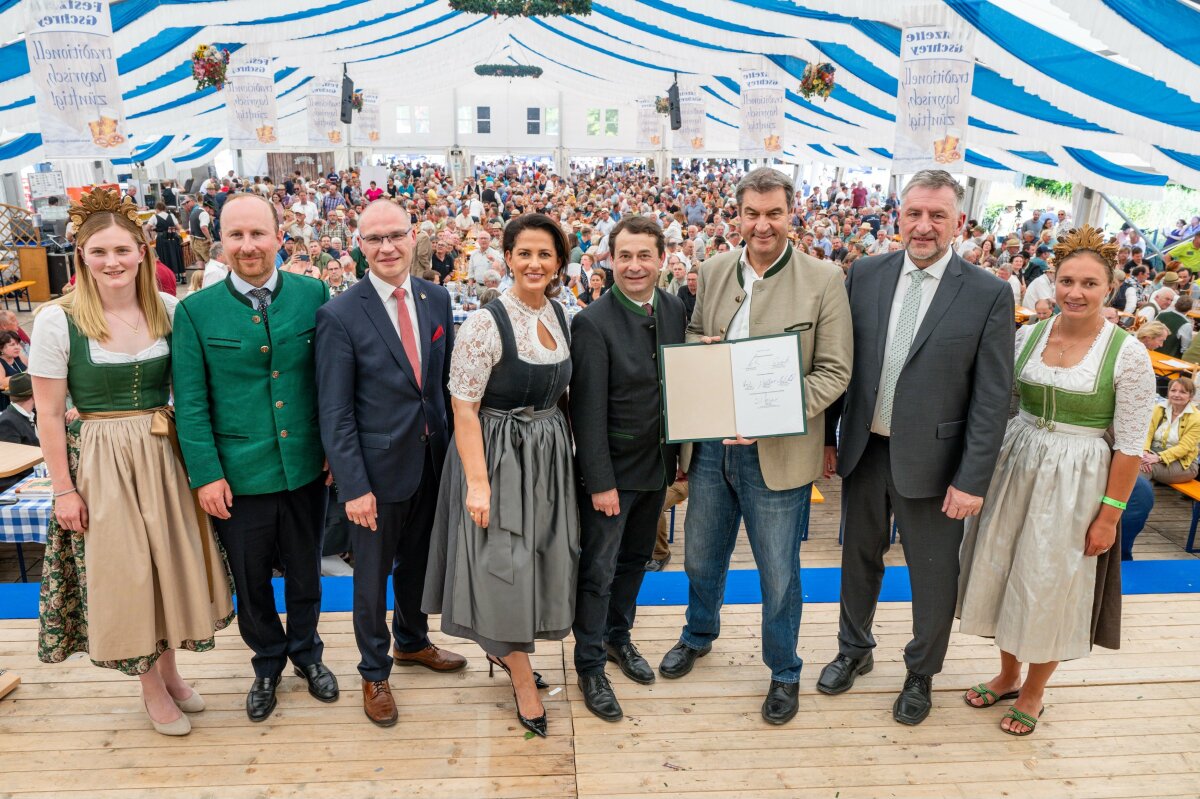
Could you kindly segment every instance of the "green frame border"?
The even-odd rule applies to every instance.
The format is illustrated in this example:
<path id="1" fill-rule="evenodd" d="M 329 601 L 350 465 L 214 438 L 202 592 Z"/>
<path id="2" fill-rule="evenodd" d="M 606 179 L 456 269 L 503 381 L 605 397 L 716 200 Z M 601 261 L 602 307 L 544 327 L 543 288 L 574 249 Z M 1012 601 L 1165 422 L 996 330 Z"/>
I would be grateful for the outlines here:
<path id="1" fill-rule="evenodd" d="M 670 426 L 666 400 L 665 361 L 663 354 L 666 349 L 678 347 L 693 347 L 697 346 L 708 347 L 724 345 L 731 346 L 750 341 L 773 338 L 794 337 L 801 371 L 804 367 L 802 345 L 799 331 L 794 331 L 746 338 L 728 341 L 723 340 L 714 344 L 706 344 L 699 342 L 659 345 L 659 359 L 660 401 L 665 443 L 672 444 L 692 443 L 704 441 L 723 441 L 724 437 L 697 439 L 673 439 L 670 434 Z M 806 374 L 801 374 L 801 400 L 804 424 L 803 432 L 755 436 L 755 439 L 801 436 L 810 434 L 807 413 L 807 391 L 805 383 Z"/>

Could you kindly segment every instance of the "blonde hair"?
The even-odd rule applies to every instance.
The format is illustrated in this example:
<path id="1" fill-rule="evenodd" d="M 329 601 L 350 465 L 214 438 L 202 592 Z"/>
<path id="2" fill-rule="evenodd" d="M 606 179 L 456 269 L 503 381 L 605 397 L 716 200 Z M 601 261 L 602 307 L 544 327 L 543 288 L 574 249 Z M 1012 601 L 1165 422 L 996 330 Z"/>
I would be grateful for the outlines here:
<path id="1" fill-rule="evenodd" d="M 1143 342 L 1160 337 L 1165 337 L 1170 335 L 1170 331 L 1165 324 L 1157 321 L 1151 321 L 1141 326 L 1135 333 L 1136 338 L 1139 342 Z"/>
<path id="2" fill-rule="evenodd" d="M 192 272 L 188 279 L 188 287 L 189 293 L 195 292 L 201 290 L 203 286 L 204 274 L 204 269 L 197 269 Z"/>
<path id="3" fill-rule="evenodd" d="M 81 201 L 70 208 L 71 220 L 76 224 L 75 251 L 76 286 L 73 291 L 42 306 L 60 305 L 83 335 L 100 342 L 108 341 L 111 334 L 97 286 L 84 260 L 87 241 L 92 235 L 112 227 L 118 227 L 130 234 L 136 246 L 141 247 L 143 252 L 135 280 L 137 303 L 147 322 L 147 331 L 155 338 L 167 337 L 171 331 L 171 323 L 159 293 L 155 261 L 138 218 L 137 206 L 127 197 L 122 198 L 118 192 L 97 189 L 82 197 Z"/>

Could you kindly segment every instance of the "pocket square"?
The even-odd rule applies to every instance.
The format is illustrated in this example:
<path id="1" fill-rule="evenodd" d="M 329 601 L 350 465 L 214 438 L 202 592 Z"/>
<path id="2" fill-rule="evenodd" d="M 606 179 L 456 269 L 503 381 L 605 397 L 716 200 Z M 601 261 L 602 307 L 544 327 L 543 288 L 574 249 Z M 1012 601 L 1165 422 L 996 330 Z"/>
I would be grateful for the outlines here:
<path id="1" fill-rule="evenodd" d="M 444 330 L 443 326 L 439 325 L 434 332 L 431 341 L 431 343 L 435 342 L 444 336 Z"/>

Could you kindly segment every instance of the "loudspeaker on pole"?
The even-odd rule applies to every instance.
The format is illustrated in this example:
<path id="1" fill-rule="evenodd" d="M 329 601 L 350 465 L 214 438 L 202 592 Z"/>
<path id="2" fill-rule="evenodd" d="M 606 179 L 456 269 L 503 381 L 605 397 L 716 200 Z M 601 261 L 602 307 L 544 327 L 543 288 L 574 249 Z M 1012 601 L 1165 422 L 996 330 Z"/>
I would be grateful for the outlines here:
<path id="1" fill-rule="evenodd" d="M 353 115 L 352 98 L 354 91 L 354 81 L 344 72 L 342 82 L 340 121 L 349 125 L 352 121 Z"/>

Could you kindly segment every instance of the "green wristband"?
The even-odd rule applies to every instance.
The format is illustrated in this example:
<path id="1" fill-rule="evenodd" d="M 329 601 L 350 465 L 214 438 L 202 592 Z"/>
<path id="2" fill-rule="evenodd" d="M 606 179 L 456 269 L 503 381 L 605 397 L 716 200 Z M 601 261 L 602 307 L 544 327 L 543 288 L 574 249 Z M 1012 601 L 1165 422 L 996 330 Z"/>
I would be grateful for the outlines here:
<path id="1" fill-rule="evenodd" d="M 1108 505 L 1123 511 L 1127 509 L 1127 502 L 1120 501 L 1104 495 L 1101 500 L 1102 504 Z"/>

